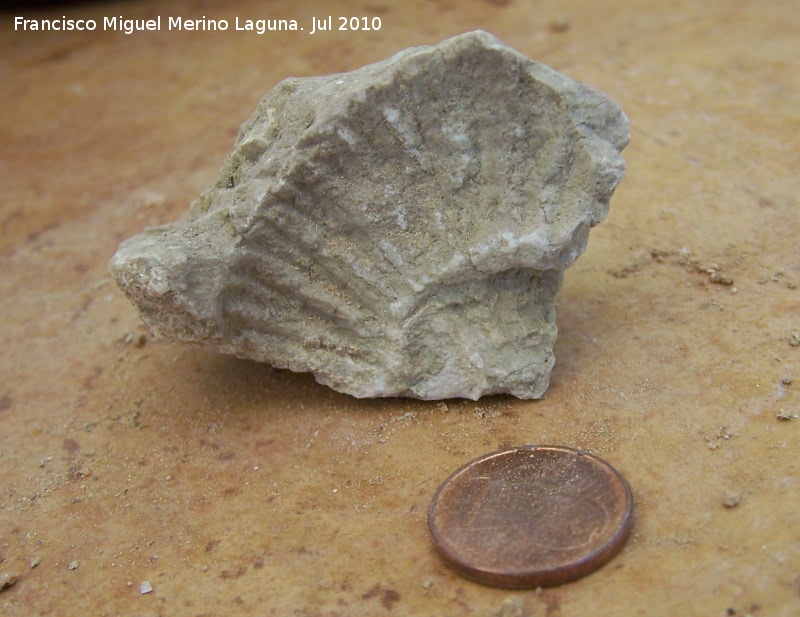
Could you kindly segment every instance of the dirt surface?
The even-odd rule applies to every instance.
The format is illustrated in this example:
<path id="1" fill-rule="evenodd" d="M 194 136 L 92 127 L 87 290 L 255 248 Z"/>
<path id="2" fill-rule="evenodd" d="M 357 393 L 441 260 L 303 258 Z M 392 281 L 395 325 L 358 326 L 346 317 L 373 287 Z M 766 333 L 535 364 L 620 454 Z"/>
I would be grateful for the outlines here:
<path id="1" fill-rule="evenodd" d="M 800 178 L 800 18 L 793 2 L 607 2 L 409 2 L 271 3 L 178 1 L 75 4 L 25 17 L 179 16 L 230 20 L 228 32 L 14 32 L 13 14 L 0 13 L 0 337 L 0 615 L 458 615 L 540 617 L 635 615 L 800 615 L 800 456 Z M 633 138 L 624 154 L 629 166 L 606 221 L 593 231 L 588 251 L 568 273 L 558 303 L 557 363 L 546 399 L 534 402 L 499 396 L 473 401 L 356 400 L 315 383 L 311 377 L 154 339 L 107 273 L 106 263 L 120 241 L 147 226 L 174 220 L 216 175 L 238 129 L 262 95 L 283 78 L 348 70 L 476 27 L 489 30 L 522 52 L 612 96 L 630 116 Z M 635 494 L 635 527 L 629 543 L 609 565 L 584 579 L 552 589 L 508 592 L 465 581 L 441 563 L 427 535 L 426 510 L 435 488 L 453 469 L 486 452 L 527 442 L 579 447 L 603 456 L 626 476 Z M 381 17 L 379 32 L 235 32 L 233 19 L 291 17 L 302 25 L 324 15 Z"/>

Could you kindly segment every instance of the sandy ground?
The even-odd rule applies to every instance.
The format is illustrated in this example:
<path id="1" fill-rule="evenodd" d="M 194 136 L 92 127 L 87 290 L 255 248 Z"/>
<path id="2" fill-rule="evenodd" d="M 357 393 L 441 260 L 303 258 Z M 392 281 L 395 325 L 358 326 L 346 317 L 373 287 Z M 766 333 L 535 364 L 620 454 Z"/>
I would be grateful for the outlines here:
<path id="1" fill-rule="evenodd" d="M 0 585 L 17 580 L 0 593 L 2 615 L 286 615 L 311 616 L 408 615 L 539 617 L 636 615 L 787 616 L 800 614 L 800 300 L 800 52 L 800 13 L 795 2 L 558 1 L 408 2 L 239 2 L 176 0 L 75 5 L 25 17 L 124 17 L 293 18 L 309 24 L 312 16 L 378 16 L 383 27 L 372 32 L 148 32 L 14 32 L 12 13 L 0 13 L 0 467 Z M 594 230 L 587 252 L 568 273 L 558 303 L 557 363 L 546 399 L 534 402 L 499 396 L 472 401 L 356 400 L 315 383 L 311 377 L 154 339 L 109 276 L 105 265 L 120 241 L 147 226 L 175 220 L 215 177 L 238 129 L 262 95 L 283 78 L 343 71 L 477 27 L 489 30 L 520 51 L 612 96 L 631 118 L 633 140 L 624 153 L 629 169 L 614 198 L 609 219 Z M 544 591 L 504 591 L 465 581 L 442 564 L 429 539 L 425 513 L 434 490 L 451 471 L 483 453 L 524 442 L 575 446 L 600 454 L 627 476 L 637 504 L 634 533 L 621 554 L 603 569 L 581 580 Z"/>

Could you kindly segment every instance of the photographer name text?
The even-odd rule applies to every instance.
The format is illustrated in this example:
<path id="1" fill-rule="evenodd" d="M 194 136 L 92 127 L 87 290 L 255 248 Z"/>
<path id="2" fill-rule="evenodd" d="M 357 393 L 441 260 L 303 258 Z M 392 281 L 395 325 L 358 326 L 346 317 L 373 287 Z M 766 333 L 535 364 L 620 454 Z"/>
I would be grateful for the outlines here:
<path id="1" fill-rule="evenodd" d="M 380 17 L 312 17 L 301 27 L 296 19 L 240 19 L 237 15 L 232 22 L 227 19 L 212 19 L 204 17 L 197 19 L 170 16 L 163 19 L 159 16 L 149 19 L 128 19 L 121 16 L 105 17 L 101 21 L 93 19 L 72 19 L 65 16 L 59 19 L 30 19 L 15 16 L 14 29 L 18 31 L 94 31 L 99 29 L 105 31 L 117 31 L 129 35 L 139 32 L 154 31 L 194 31 L 209 32 L 230 30 L 234 31 L 249 32 L 261 35 L 282 31 L 298 31 L 314 34 L 336 31 L 376 31 L 381 29 L 382 23 Z"/>

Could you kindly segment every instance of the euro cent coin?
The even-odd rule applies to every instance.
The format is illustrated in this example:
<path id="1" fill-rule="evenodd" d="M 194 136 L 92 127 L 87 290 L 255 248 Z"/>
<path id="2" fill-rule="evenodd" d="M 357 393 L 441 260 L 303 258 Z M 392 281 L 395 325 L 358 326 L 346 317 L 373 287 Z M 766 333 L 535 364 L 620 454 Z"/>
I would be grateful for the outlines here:
<path id="1" fill-rule="evenodd" d="M 453 472 L 435 492 L 428 513 L 429 526 L 436 549 L 451 568 L 465 577 L 484 584 L 508 588 L 529 588 L 557 585 L 582 577 L 604 565 L 620 551 L 628 536 L 633 523 L 633 498 L 629 485 L 616 469 L 597 456 L 568 447 L 528 445 L 503 450 L 483 456 Z"/>

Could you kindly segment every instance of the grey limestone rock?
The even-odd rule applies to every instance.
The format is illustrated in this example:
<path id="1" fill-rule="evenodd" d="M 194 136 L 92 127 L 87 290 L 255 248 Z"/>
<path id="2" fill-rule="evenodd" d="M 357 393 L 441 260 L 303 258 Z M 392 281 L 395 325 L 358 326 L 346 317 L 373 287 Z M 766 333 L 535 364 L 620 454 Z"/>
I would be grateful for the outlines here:
<path id="1" fill-rule="evenodd" d="M 549 383 L 556 332 L 554 301 L 564 271 L 585 250 L 590 228 L 606 218 L 610 198 L 625 170 L 619 153 L 629 141 L 629 125 L 621 109 L 605 96 L 527 58 L 481 30 L 447 40 L 436 46 L 408 49 L 387 60 L 345 74 L 285 80 L 270 92 L 243 126 L 215 185 L 202 194 L 179 222 L 147 230 L 122 243 L 109 265 L 113 276 L 157 335 L 315 375 L 317 381 L 356 397 L 403 396 L 430 399 L 509 393 L 522 398 L 541 398 Z"/>

